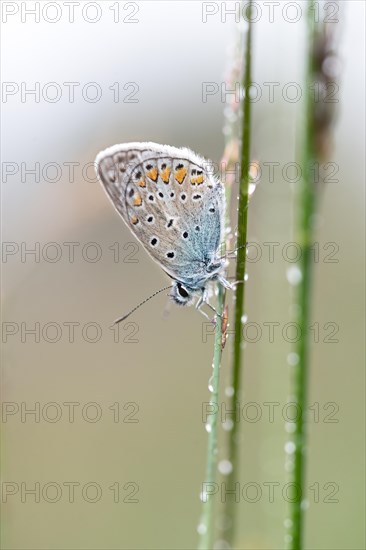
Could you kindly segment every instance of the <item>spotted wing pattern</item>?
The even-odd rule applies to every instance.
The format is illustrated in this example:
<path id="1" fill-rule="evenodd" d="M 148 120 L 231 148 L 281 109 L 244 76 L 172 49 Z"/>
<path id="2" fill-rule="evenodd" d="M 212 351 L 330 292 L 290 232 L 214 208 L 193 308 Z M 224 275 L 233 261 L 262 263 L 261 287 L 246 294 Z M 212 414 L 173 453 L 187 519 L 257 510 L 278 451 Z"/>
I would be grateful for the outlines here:
<path id="1" fill-rule="evenodd" d="M 100 153 L 96 159 L 98 175 L 108 195 L 125 222 L 151 255 L 167 273 L 179 280 L 193 285 L 204 276 L 204 264 L 214 258 L 223 236 L 224 194 L 221 183 L 214 178 L 207 168 L 207 161 L 187 149 L 182 149 L 151 143 L 131 143 L 112 147 Z"/>

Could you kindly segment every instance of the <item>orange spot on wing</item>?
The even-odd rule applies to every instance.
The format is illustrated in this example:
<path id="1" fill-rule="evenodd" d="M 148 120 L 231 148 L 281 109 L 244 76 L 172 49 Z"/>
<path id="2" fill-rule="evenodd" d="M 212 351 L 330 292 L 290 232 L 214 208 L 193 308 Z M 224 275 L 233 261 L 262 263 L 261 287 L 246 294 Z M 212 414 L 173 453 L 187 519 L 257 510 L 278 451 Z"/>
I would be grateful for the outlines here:
<path id="1" fill-rule="evenodd" d="M 142 199 L 140 195 L 138 193 L 137 195 L 135 195 L 133 204 L 135 205 L 133 206 L 141 206 L 142 202 Z"/>
<path id="2" fill-rule="evenodd" d="M 146 187 L 146 183 L 144 179 L 143 178 L 138 182 L 138 186 L 144 188 Z"/>
<path id="3" fill-rule="evenodd" d="M 147 172 L 146 173 L 147 176 L 152 180 L 156 182 L 158 177 L 158 171 L 156 167 L 153 168 Z"/>
<path id="4" fill-rule="evenodd" d="M 160 176 L 163 182 L 167 184 L 169 183 L 169 181 L 171 170 L 169 167 L 166 167 L 165 169 L 160 172 Z"/>
<path id="5" fill-rule="evenodd" d="M 199 185 L 203 183 L 204 181 L 204 177 L 203 175 L 199 175 L 191 178 L 191 184 L 194 185 Z"/>
<path id="6" fill-rule="evenodd" d="M 134 215 L 130 218 L 131 224 L 135 225 L 137 224 L 139 220 L 138 220 L 137 216 Z"/>
<path id="7" fill-rule="evenodd" d="M 187 170 L 184 166 L 183 168 L 177 169 L 175 172 L 175 180 L 181 185 L 187 173 Z"/>

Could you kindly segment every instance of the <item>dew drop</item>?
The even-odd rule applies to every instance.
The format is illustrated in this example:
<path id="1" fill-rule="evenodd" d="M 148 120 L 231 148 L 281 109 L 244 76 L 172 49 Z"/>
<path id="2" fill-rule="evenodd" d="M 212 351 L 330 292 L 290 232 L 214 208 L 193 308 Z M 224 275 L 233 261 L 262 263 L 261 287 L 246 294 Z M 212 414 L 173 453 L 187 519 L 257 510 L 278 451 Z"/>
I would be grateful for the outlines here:
<path id="1" fill-rule="evenodd" d="M 201 523 L 197 526 L 197 530 L 198 534 L 202 535 L 206 534 L 207 530 L 207 526 L 203 523 Z"/>
<path id="2" fill-rule="evenodd" d="M 241 318 L 241 322 L 244 324 L 247 322 L 248 318 L 248 317 L 245 313 Z"/>
<path id="3" fill-rule="evenodd" d="M 210 423 L 206 423 L 205 428 L 208 433 L 211 433 L 212 429 L 212 425 Z"/>
<path id="4" fill-rule="evenodd" d="M 212 393 L 214 391 L 213 384 L 213 375 L 212 375 L 209 380 L 208 385 L 208 390 Z"/>
<path id="5" fill-rule="evenodd" d="M 254 192 L 256 189 L 256 183 L 251 182 L 249 185 L 248 192 L 248 196 L 251 197 L 254 193 Z"/>
<path id="6" fill-rule="evenodd" d="M 290 518 L 286 518 L 284 521 L 284 526 L 286 529 L 290 529 L 293 525 L 293 523 L 291 519 Z"/>
<path id="7" fill-rule="evenodd" d="M 293 422 L 286 422 L 285 427 L 286 432 L 289 433 L 294 433 L 296 430 L 296 424 Z"/>
<path id="8" fill-rule="evenodd" d="M 301 282 L 302 278 L 302 273 L 299 267 L 294 265 L 287 269 L 286 275 L 287 279 L 290 284 L 295 286 L 299 284 Z"/>
<path id="9" fill-rule="evenodd" d="M 249 277 L 248 273 L 245 273 L 244 278 L 245 283 L 247 280 L 248 282 Z"/>
<path id="10" fill-rule="evenodd" d="M 222 426 L 225 431 L 231 431 L 233 429 L 234 423 L 232 419 L 228 419 L 223 422 Z"/>
<path id="11" fill-rule="evenodd" d="M 232 397 L 234 394 L 234 388 L 231 386 L 229 386 L 225 388 L 225 395 L 229 397 Z"/>
<path id="12" fill-rule="evenodd" d="M 299 356 L 297 353 L 293 352 L 290 352 L 287 357 L 287 361 L 290 366 L 294 366 L 298 364 L 299 362 Z"/>
<path id="13" fill-rule="evenodd" d="M 228 460 L 224 459 L 219 462 L 218 467 L 219 472 L 223 475 L 228 475 L 232 472 L 233 468 L 232 463 Z"/>
<path id="14" fill-rule="evenodd" d="M 286 442 L 286 443 L 284 447 L 286 453 L 291 455 L 295 452 L 296 448 L 296 446 L 294 442 L 290 441 Z"/>
<path id="15" fill-rule="evenodd" d="M 225 115 L 228 122 L 232 124 L 236 121 L 237 117 L 235 113 L 236 112 L 233 112 L 231 108 L 228 108 Z"/>
<path id="16" fill-rule="evenodd" d="M 302 500 L 300 505 L 302 510 L 307 510 L 309 507 L 309 501 L 308 499 L 304 499 Z"/>

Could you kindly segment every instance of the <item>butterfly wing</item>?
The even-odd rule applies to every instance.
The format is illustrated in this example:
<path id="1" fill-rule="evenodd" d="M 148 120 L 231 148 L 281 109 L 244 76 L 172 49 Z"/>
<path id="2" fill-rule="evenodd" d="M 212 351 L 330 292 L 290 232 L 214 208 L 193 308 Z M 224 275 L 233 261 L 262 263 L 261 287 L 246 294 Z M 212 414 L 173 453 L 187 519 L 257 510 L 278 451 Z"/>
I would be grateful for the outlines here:
<path id="1" fill-rule="evenodd" d="M 96 159 L 98 175 L 114 206 L 121 215 L 128 227 L 141 242 L 152 257 L 171 276 L 194 287 L 198 281 L 205 277 L 205 264 L 214 258 L 223 236 L 224 194 L 222 185 L 208 171 L 207 161 L 185 148 L 180 149 L 168 146 L 151 143 L 131 143 L 114 146 L 100 153 Z"/>

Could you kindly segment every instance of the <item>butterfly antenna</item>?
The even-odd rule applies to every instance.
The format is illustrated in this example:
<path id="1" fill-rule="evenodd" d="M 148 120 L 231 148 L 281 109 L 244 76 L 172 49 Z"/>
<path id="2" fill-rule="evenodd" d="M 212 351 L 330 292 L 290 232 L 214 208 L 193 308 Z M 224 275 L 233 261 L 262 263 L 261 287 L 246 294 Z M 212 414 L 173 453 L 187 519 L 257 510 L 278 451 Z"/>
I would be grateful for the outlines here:
<path id="1" fill-rule="evenodd" d="M 158 294 L 166 290 L 171 288 L 171 285 L 168 286 L 163 288 L 155 292 L 136 306 L 133 309 L 123 316 L 119 318 L 114 321 L 114 324 L 118 324 L 126 319 L 139 308 L 148 301 L 152 298 L 156 296 Z"/>

